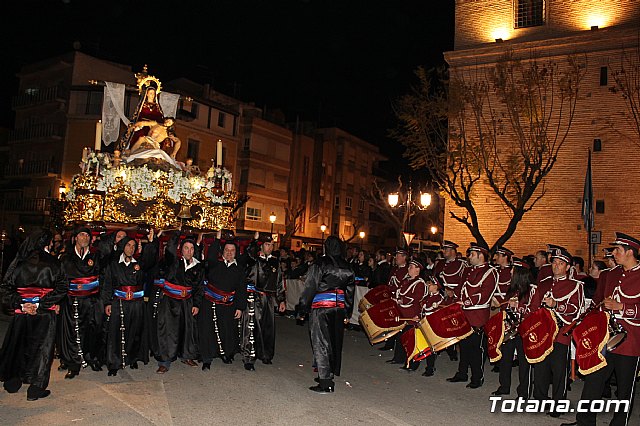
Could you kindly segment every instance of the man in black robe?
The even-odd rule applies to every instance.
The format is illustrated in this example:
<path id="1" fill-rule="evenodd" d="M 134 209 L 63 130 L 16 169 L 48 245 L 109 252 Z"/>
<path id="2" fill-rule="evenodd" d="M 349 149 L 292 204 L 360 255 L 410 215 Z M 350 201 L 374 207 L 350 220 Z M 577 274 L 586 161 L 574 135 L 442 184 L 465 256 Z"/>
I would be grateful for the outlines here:
<path id="1" fill-rule="evenodd" d="M 149 358 L 149 351 L 146 330 L 147 323 L 145 314 L 144 291 L 145 271 L 155 263 L 157 257 L 158 247 L 157 240 L 154 240 L 154 231 L 150 230 L 148 239 L 148 243 L 144 245 L 139 263 L 134 257 L 137 246 L 137 241 L 127 236 L 120 240 L 118 247 L 121 252 L 119 258 L 114 260 L 106 267 L 104 285 L 101 290 L 101 297 L 105 306 L 105 312 L 109 319 L 107 334 L 106 360 L 109 376 L 116 376 L 119 368 L 123 368 L 128 365 L 133 369 L 138 369 L 138 360 L 147 365 Z"/>
<path id="2" fill-rule="evenodd" d="M 247 278 L 247 306 L 242 317 L 242 335 L 241 350 L 245 369 L 251 371 L 255 370 L 254 364 L 256 359 L 261 359 L 264 364 L 271 364 L 275 349 L 275 307 L 277 303 L 280 314 L 286 310 L 284 283 L 278 259 L 272 255 L 273 249 L 273 241 L 270 235 L 263 238 L 262 246 L 258 248 L 257 241 L 252 242 L 248 248 L 245 259 Z"/>
<path id="3" fill-rule="evenodd" d="M 345 326 L 349 319 L 353 308 L 353 298 L 355 289 L 354 282 L 355 277 L 352 268 L 342 256 L 342 243 L 336 236 L 330 236 L 325 241 L 325 255 L 319 259 L 310 268 L 305 281 L 305 287 L 300 298 L 297 312 L 309 315 L 311 343 L 315 362 L 318 370 L 318 385 L 310 387 L 310 390 L 321 393 L 333 392 L 335 384 L 333 378 L 340 375 L 342 346 Z"/>
<path id="4" fill-rule="evenodd" d="M 195 318 L 199 311 L 202 301 L 204 274 L 204 265 L 194 255 L 196 251 L 196 243 L 190 239 L 183 240 L 180 247 L 181 258 L 177 256 L 178 249 L 179 233 L 175 233 L 168 243 L 165 252 L 165 278 L 162 289 L 163 295 L 158 304 L 157 327 L 158 350 L 155 355 L 159 365 L 157 373 L 164 374 L 169 370 L 171 362 L 179 357 L 184 363 L 190 366 L 198 366 L 194 360 L 197 356 L 197 324 Z"/>
<path id="5" fill-rule="evenodd" d="M 71 379 L 79 374 L 81 367 L 88 365 L 95 371 L 100 371 L 103 358 L 103 342 L 104 308 L 99 294 L 100 258 L 99 253 L 90 250 L 91 232 L 87 227 L 79 227 L 74 232 L 75 244 L 62 255 L 61 262 L 69 282 L 68 297 L 61 303 L 60 316 L 58 351 L 61 363 L 68 368 L 65 379 Z"/>
<path id="6" fill-rule="evenodd" d="M 50 392 L 47 388 L 49 382 L 51 366 L 53 362 L 57 315 L 55 311 L 56 307 L 66 295 L 68 288 L 68 281 L 58 260 L 44 251 L 44 247 L 48 246 L 51 240 L 51 234 L 45 230 L 34 234 L 23 242 L 15 259 L 9 267 L 4 279 L 0 285 L 0 296 L 4 306 L 15 312 L 9 326 L 0 353 L 0 379 L 6 392 L 15 393 L 20 389 L 23 383 L 30 384 L 27 393 L 27 399 L 31 401 L 48 396 Z"/>
<path id="7" fill-rule="evenodd" d="M 239 337 L 238 322 L 246 306 L 246 291 L 244 266 L 239 265 L 236 260 L 237 246 L 233 241 L 226 241 L 223 248 L 222 260 L 217 259 L 220 251 L 220 242 L 217 238 L 210 245 L 207 256 L 207 279 L 204 289 L 204 297 L 201 308 L 197 316 L 199 337 L 199 349 L 203 364 L 202 367 L 203 371 L 209 370 L 214 357 L 220 357 L 225 364 L 231 363 L 239 348 Z"/>

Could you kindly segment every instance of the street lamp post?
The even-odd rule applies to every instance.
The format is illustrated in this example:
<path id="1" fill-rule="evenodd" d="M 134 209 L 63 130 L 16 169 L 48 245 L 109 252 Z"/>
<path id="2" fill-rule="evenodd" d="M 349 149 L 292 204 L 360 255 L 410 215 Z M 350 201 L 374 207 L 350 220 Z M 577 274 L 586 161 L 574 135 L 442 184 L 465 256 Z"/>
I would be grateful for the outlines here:
<path id="1" fill-rule="evenodd" d="M 270 231 L 272 238 L 273 236 L 274 224 L 276 220 L 276 216 L 274 212 L 271 212 L 270 217 L 269 215 L 269 220 L 271 223 L 271 231 Z"/>
<path id="2" fill-rule="evenodd" d="M 327 227 L 323 222 L 320 227 L 322 234 L 322 245 L 324 245 L 324 241 L 325 233 Z"/>
<path id="3" fill-rule="evenodd" d="M 411 209 L 415 208 L 419 210 L 425 210 L 430 206 L 432 198 L 431 193 L 420 191 L 419 200 L 415 201 L 412 188 L 411 181 L 409 181 L 409 186 L 406 193 L 404 195 L 405 202 L 400 205 L 400 196 L 399 192 L 391 193 L 388 196 L 388 203 L 391 208 L 400 207 L 406 207 L 407 223 L 407 229 L 402 231 L 408 248 L 416 234 L 410 231 L 411 226 Z"/>
<path id="4" fill-rule="evenodd" d="M 364 231 L 360 231 L 359 233 L 360 241 L 360 251 L 362 251 L 363 245 L 363 241 L 366 235 Z"/>

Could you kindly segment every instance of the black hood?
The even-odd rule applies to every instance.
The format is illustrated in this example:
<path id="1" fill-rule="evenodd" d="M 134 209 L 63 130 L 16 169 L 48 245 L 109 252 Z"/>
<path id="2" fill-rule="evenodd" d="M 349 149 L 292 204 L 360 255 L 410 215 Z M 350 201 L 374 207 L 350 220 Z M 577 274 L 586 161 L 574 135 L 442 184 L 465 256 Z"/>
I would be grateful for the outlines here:
<path id="1" fill-rule="evenodd" d="M 117 248 L 118 252 L 122 252 L 124 251 L 124 247 L 126 246 L 128 242 L 134 240 L 134 239 L 130 237 L 128 235 L 124 237 L 117 243 Z M 134 253 L 135 255 L 135 250 Z"/>
<path id="2" fill-rule="evenodd" d="M 45 247 L 49 246 L 53 236 L 51 232 L 47 230 L 39 230 L 31 234 L 21 245 L 18 251 L 18 257 L 20 260 L 24 260 L 30 257 L 43 251 Z"/>
<path id="3" fill-rule="evenodd" d="M 342 241 L 338 238 L 334 236 L 329 236 L 325 241 L 324 245 L 325 249 L 325 255 L 333 257 L 341 257 L 343 250 L 343 245 Z"/>

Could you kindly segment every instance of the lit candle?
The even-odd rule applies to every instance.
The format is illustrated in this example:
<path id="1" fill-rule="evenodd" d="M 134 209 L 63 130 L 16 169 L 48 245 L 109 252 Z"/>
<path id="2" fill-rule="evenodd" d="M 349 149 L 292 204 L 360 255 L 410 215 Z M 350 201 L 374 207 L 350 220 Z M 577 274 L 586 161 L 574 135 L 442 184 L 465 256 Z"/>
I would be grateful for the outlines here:
<path id="1" fill-rule="evenodd" d="M 217 142 L 217 151 L 216 162 L 216 166 L 222 166 L 222 141 L 219 139 Z"/>
<path id="2" fill-rule="evenodd" d="M 82 151 L 82 162 L 86 162 L 88 156 L 87 147 L 84 147 Z"/>
<path id="3" fill-rule="evenodd" d="M 94 147 L 95 151 L 100 151 L 101 149 L 102 128 L 102 124 L 100 119 L 96 124 L 95 144 Z"/>

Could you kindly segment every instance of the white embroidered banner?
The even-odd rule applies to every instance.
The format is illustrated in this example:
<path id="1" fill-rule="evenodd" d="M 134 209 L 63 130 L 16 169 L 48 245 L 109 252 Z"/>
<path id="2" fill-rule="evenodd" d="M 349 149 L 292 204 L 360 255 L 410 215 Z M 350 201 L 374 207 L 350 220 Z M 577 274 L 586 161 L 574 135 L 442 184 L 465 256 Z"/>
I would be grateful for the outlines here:
<path id="1" fill-rule="evenodd" d="M 180 96 L 181 95 L 177 94 L 169 93 L 164 91 L 159 94 L 159 102 L 164 115 L 164 117 L 171 117 L 176 118 L 177 107 Z"/>
<path id="2" fill-rule="evenodd" d="M 102 112 L 102 140 L 106 146 L 110 145 L 114 141 L 118 140 L 120 131 L 120 119 L 128 126 L 130 121 L 124 114 L 124 105 L 125 85 L 119 83 L 105 82 L 103 107 Z"/>

